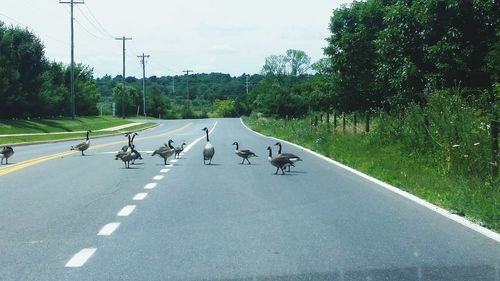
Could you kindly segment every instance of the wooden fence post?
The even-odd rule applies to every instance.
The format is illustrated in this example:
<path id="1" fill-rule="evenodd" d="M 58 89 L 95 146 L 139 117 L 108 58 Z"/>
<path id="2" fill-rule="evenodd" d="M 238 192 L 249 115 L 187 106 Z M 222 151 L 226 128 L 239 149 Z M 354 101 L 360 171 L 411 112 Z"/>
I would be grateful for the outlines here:
<path id="1" fill-rule="evenodd" d="M 330 126 L 330 114 L 329 109 L 326 114 L 326 118 L 327 128 L 331 127 Z"/>
<path id="2" fill-rule="evenodd" d="M 342 123 L 343 129 L 342 127 L 342 132 L 345 133 L 346 127 L 346 123 L 345 114 L 343 111 L 342 115 L 342 119 L 343 125 Z"/>
<path id="3" fill-rule="evenodd" d="M 314 126 L 317 126 L 318 122 L 318 117 L 319 116 L 315 115 L 314 122 Z"/>
<path id="4" fill-rule="evenodd" d="M 365 116 L 365 133 L 369 133 L 370 129 L 370 125 L 369 122 L 370 118 L 370 114 L 369 111 L 366 111 Z"/>
<path id="5" fill-rule="evenodd" d="M 356 134 L 357 130 L 357 115 L 355 111 L 354 114 L 354 119 L 353 117 L 354 121 L 353 119 L 354 129 L 354 134 Z"/>
<path id="6" fill-rule="evenodd" d="M 334 118 L 333 123 L 334 131 L 336 130 L 337 126 L 337 111 L 334 111 Z"/>
<path id="7" fill-rule="evenodd" d="M 492 120 L 490 126 L 492 142 L 491 145 L 491 155 L 492 177 L 498 177 L 498 167 L 499 169 L 498 156 L 499 151 L 498 138 L 499 132 L 500 122 L 496 121 L 497 120 Z"/>

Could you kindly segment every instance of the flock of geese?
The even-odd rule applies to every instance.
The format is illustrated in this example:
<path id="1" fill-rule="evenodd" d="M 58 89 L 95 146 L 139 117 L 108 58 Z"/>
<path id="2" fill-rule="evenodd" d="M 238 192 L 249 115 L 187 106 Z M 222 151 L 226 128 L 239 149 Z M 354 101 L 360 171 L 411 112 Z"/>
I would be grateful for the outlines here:
<path id="1" fill-rule="evenodd" d="M 295 167 L 295 162 L 303 160 L 298 156 L 291 153 L 282 153 L 282 146 L 280 142 L 276 142 L 274 146 L 278 146 L 278 154 L 273 158 L 271 146 L 266 147 L 269 152 L 268 156 L 268 160 L 272 166 L 276 167 L 275 175 L 280 169 L 284 176 L 286 168 L 290 173 L 290 167 Z M 115 154 L 115 160 L 122 160 L 126 168 L 130 168 L 130 164 L 135 164 L 135 161 L 144 159 L 134 145 L 134 138 L 139 134 L 135 132 L 124 134 L 128 139 L 128 144 L 124 146 Z M 178 148 L 173 146 L 174 141 L 169 139 L 168 143 L 153 151 L 152 156 L 157 155 L 163 159 L 166 166 L 169 157 L 180 158 L 180 154 L 184 149 L 187 143 L 183 142 Z M 209 136 L 209 131 L 206 127 L 202 129 L 206 134 L 206 143 L 202 152 L 204 165 L 211 165 L 215 152 L 214 146 L 210 143 Z M 246 163 L 251 164 L 249 158 L 258 157 L 255 153 L 248 149 L 240 149 L 238 141 L 231 144 L 236 146 L 234 153 L 242 159 L 242 164 Z M 89 136 L 92 131 L 88 130 L 86 133 L 86 138 L 83 142 L 71 147 L 70 150 L 80 151 L 83 157 L 85 152 L 90 146 L 90 140 Z M 8 160 L 14 153 L 13 147 L 8 146 L 4 146 L 0 153 L 1 165 L 5 159 L 6 165 Z"/>

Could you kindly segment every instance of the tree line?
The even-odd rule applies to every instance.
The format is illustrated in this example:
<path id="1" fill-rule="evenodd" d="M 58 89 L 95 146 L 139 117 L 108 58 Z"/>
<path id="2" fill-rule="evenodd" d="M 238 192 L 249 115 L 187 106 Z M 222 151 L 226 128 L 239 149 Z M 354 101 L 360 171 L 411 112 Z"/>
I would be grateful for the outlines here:
<path id="1" fill-rule="evenodd" d="M 477 106 L 490 107 L 495 103 L 495 88 L 498 96 L 498 89 L 500 61 L 500 2 L 492 0 L 414 0 L 368 0 L 355 2 L 334 10 L 330 20 L 331 35 L 327 38 L 327 46 L 323 49 L 326 57 L 310 65 L 310 59 L 304 52 L 297 50 L 287 50 L 285 54 L 268 56 L 262 69 L 264 78 L 248 97 L 252 109 L 279 117 L 300 116 L 312 111 L 336 110 L 342 112 L 350 112 L 380 109 L 389 111 L 415 104 L 426 105 L 428 94 L 441 90 L 460 88 L 460 92 L 466 99 L 487 100 L 487 104 Z M 310 75 L 310 68 L 315 73 Z"/>
<path id="2" fill-rule="evenodd" d="M 70 114 L 69 94 L 70 80 L 70 69 L 61 63 L 50 61 L 44 54 L 44 47 L 40 39 L 26 29 L 7 26 L 0 20 L 0 118 L 23 118 L 65 116 Z M 97 109 L 95 105 L 99 99 L 99 94 L 93 79 L 93 69 L 82 64 L 78 64 L 75 68 L 76 81 L 75 86 L 76 112 L 80 115 L 97 115 Z"/>

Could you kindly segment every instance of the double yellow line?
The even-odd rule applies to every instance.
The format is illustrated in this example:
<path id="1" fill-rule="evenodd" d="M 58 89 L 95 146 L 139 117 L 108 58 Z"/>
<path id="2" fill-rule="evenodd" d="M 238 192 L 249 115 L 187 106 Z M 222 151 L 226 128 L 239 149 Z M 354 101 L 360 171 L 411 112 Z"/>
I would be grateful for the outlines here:
<path id="1" fill-rule="evenodd" d="M 73 154 L 80 153 L 79 151 L 66 151 L 62 152 L 27 160 L 14 164 L 0 167 L 0 177 L 26 168 L 47 161 L 68 156 Z M 148 137 L 138 138 L 139 139 L 147 139 L 163 137 L 169 135 L 174 134 L 187 128 L 193 124 L 188 122 L 188 124 L 173 130 L 157 135 Z M 92 150 L 110 146 L 119 144 L 123 143 L 127 143 L 127 141 L 117 141 L 96 145 L 92 145 L 88 150 Z"/>

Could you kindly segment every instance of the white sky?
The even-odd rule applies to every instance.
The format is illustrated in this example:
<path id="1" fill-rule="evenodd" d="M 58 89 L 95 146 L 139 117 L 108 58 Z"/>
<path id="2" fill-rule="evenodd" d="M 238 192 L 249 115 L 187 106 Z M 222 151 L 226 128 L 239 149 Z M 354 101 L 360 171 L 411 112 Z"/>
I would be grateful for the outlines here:
<path id="1" fill-rule="evenodd" d="M 146 76 L 183 75 L 182 70 L 189 69 L 199 73 L 220 72 L 238 76 L 244 73 L 259 73 L 267 56 L 274 54 L 283 54 L 288 49 L 301 49 L 311 56 L 313 62 L 323 57 L 323 47 L 327 45 L 325 38 L 329 36 L 328 26 L 333 9 L 352 0 L 255 0 L 249 1 L 229 0 L 85 0 L 85 4 L 75 5 L 75 61 L 84 63 L 94 68 L 94 75 L 99 78 L 105 74 L 116 75 L 122 73 L 122 43 L 112 37 L 133 37 L 131 41 L 126 41 L 126 76 L 142 77 L 142 69 L 136 56 L 143 53 L 151 55 L 146 66 Z M 41 38 L 45 46 L 45 54 L 49 59 L 66 63 L 70 62 L 70 13 L 68 4 L 59 4 L 57 0 L 1 0 L 0 11 L 0 20 L 5 23 L 27 27 Z M 93 17 L 94 16 L 105 30 L 99 27 Z"/>

